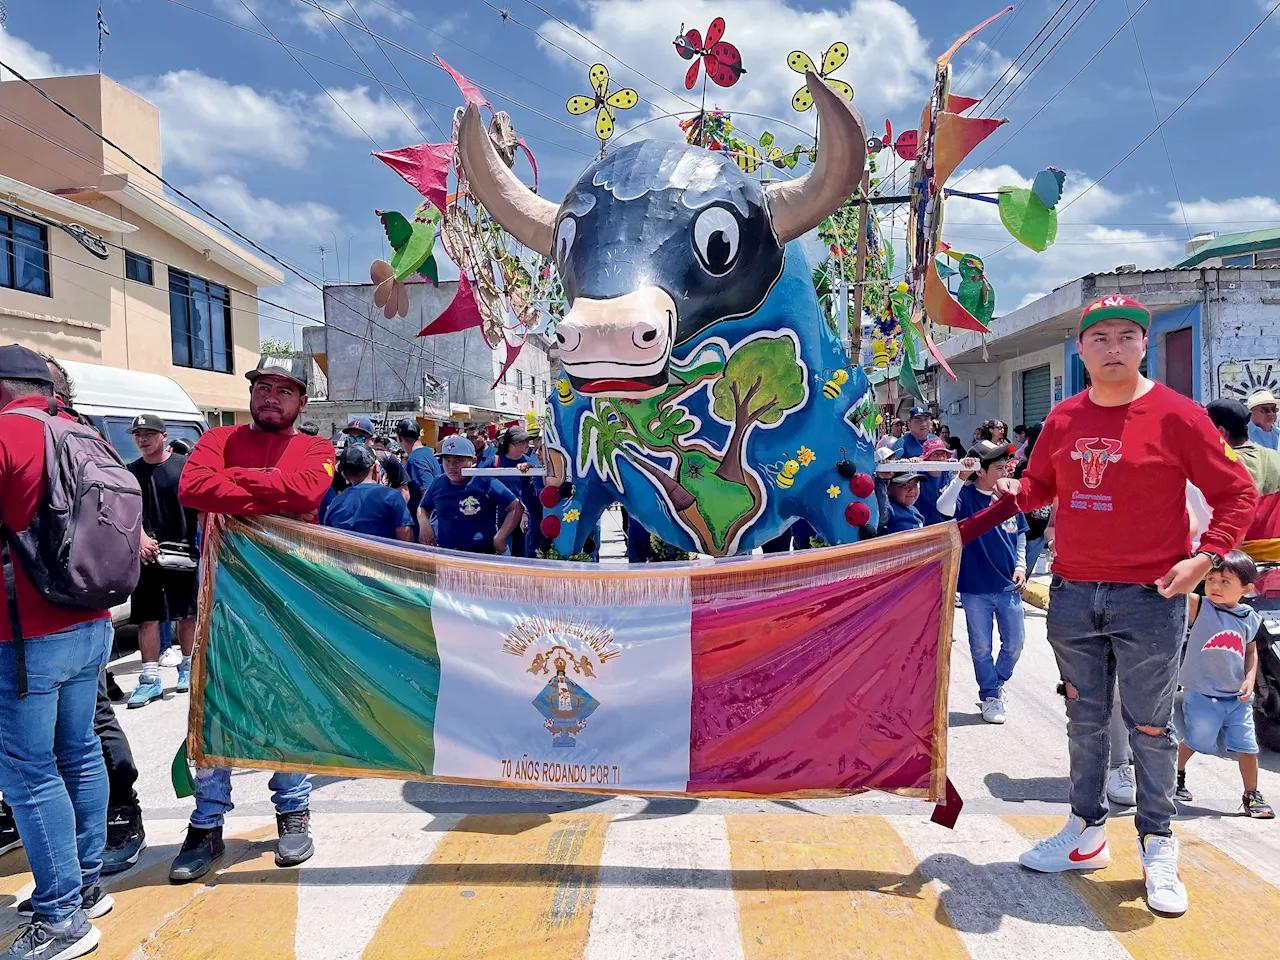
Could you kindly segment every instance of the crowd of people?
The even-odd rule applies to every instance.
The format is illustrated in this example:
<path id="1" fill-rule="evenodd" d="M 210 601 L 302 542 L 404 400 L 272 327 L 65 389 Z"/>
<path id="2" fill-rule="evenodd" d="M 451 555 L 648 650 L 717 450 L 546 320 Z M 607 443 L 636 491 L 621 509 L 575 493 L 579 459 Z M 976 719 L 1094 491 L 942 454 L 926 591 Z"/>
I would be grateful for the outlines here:
<path id="1" fill-rule="evenodd" d="M 975 430 L 967 447 L 922 406 L 889 423 L 876 449 L 878 521 L 866 538 L 982 515 L 1000 520 L 963 547 L 958 582 L 984 721 L 1006 721 L 1004 694 L 1026 640 L 1020 595 L 1044 550 L 1054 554 L 1046 632 L 1059 666 L 1067 711 L 1072 813 L 1062 831 L 1023 854 L 1020 863 L 1038 872 L 1099 868 L 1108 863 L 1105 823 L 1112 803 L 1134 804 L 1149 907 L 1176 915 L 1188 909 L 1171 825 L 1176 799 L 1190 800 L 1186 766 L 1194 754 L 1216 752 L 1220 738 L 1240 762 L 1245 813 L 1260 819 L 1274 815 L 1258 789 L 1257 744 L 1250 705 L 1257 675 L 1260 617 L 1245 601 L 1260 572 L 1239 544 L 1280 535 L 1280 453 L 1276 452 L 1276 399 L 1268 392 L 1201 406 L 1140 374 L 1151 313 L 1135 300 L 1110 296 L 1083 311 L 1077 344 L 1092 387 L 1056 406 L 1043 424 L 1013 427 L 993 418 Z M 9 616 L 0 621 L 0 851 L 24 844 L 36 886 L 19 911 L 30 918 L 5 958 L 77 957 L 92 949 L 100 935 L 90 921 L 113 907 L 99 879 L 136 863 L 145 841 L 133 759 L 110 702 L 106 669 L 112 646 L 110 605 L 123 570 L 137 570 L 129 595 L 143 665 L 128 706 L 143 707 L 165 695 L 159 670 L 171 636 L 178 694 L 189 689 L 195 635 L 201 514 L 276 515 L 372 536 L 491 555 L 534 556 L 542 549 L 540 436 L 516 424 L 491 437 L 479 427 L 443 438 L 437 450 L 423 444 L 418 421 L 408 417 L 382 437 L 367 419 L 354 419 L 334 443 L 299 421 L 307 403 L 305 366 L 298 360 L 265 356 L 248 374 L 251 424 L 210 428 L 191 449 L 170 438 L 163 418 L 143 412 L 129 426 L 136 452 L 123 460 L 74 408 L 74 388 L 57 362 L 16 345 L 0 347 L 0 496 Z M 224 852 L 223 823 L 233 806 L 230 770 L 200 768 L 187 836 L 169 871 L 175 883 L 198 880 Z M 269 782 L 277 817 L 277 866 L 294 867 L 313 855 L 308 776 L 277 771 Z M 56 534 L 88 603 L 65 604 L 41 561 Z M 813 532 L 792 529 L 769 549 L 810 547 Z M 1173 735 L 1175 691 L 1183 689 L 1184 737 Z M 475 465 L 508 470 L 501 476 L 467 476 Z M 63 493 L 77 501 L 75 512 L 51 505 Z M 99 519 L 77 525 L 85 502 Z M 84 484 L 87 469 L 111 478 Z M 132 529 L 132 554 L 118 550 Z"/>

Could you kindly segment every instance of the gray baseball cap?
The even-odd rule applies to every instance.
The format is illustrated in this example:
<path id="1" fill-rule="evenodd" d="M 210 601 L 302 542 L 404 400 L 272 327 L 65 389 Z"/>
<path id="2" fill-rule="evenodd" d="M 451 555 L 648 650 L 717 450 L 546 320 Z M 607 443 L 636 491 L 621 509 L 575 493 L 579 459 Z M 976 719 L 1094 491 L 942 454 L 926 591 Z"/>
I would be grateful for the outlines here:
<path id="1" fill-rule="evenodd" d="M 306 361 L 301 358 L 262 355 L 256 367 L 245 374 L 246 378 L 252 383 L 262 376 L 267 375 L 276 376 L 291 380 L 298 384 L 304 393 L 308 386 L 307 367 Z"/>

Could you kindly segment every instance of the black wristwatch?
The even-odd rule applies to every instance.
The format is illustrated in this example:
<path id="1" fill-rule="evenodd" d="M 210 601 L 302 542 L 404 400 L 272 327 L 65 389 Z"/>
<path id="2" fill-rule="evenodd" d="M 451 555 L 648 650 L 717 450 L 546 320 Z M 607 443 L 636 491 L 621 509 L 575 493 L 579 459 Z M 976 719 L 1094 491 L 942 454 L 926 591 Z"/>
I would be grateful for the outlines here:
<path id="1" fill-rule="evenodd" d="M 1193 556 L 1203 555 L 1210 558 L 1213 570 L 1217 570 L 1221 569 L 1225 558 L 1220 554 L 1209 550 L 1202 549 L 1196 551 Z"/>

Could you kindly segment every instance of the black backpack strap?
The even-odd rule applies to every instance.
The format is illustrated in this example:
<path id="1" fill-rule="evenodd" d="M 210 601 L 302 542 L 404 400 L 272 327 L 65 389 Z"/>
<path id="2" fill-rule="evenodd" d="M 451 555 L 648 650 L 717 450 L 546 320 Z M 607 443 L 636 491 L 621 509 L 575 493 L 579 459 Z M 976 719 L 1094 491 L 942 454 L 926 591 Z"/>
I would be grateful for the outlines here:
<path id="1" fill-rule="evenodd" d="M 9 619 L 14 647 L 19 700 L 24 699 L 28 696 L 28 688 L 25 658 L 25 640 L 20 621 L 16 585 L 16 561 L 9 548 L 6 537 L 0 550 L 3 556 L 5 589 Z M 4 536 L 5 530 L 0 526 L 0 536 Z"/>

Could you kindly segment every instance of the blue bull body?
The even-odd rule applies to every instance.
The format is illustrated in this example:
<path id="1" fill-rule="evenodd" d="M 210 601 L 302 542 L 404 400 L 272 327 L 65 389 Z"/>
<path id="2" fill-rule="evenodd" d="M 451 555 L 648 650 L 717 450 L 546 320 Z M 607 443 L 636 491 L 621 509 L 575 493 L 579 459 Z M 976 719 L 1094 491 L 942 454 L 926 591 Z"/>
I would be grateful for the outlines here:
<path id="1" fill-rule="evenodd" d="M 744 554 L 785 532 L 797 519 L 807 520 L 827 544 L 850 543 L 860 538 L 857 520 L 875 527 L 878 512 L 874 492 L 864 488 L 874 470 L 873 447 L 877 413 L 866 376 L 849 358 L 820 308 L 800 241 L 786 246 L 781 274 L 757 309 L 746 315 L 707 324 L 671 351 L 669 386 L 657 398 L 599 397 L 572 391 L 567 380 L 560 381 L 548 402 L 552 421 L 547 443 L 552 453 L 551 481 L 571 480 L 574 493 L 546 512 L 560 520 L 554 547 L 562 556 L 580 552 L 607 506 L 619 501 L 646 529 L 674 547 L 717 556 Z M 845 459 L 860 476 L 864 497 L 855 496 L 853 482 L 836 468 Z M 756 406 L 738 404 L 760 382 Z M 751 412 L 776 401 L 759 419 L 748 422 Z M 745 410 L 747 416 L 734 419 L 734 409 Z M 866 506 L 846 513 L 855 502 Z"/>

